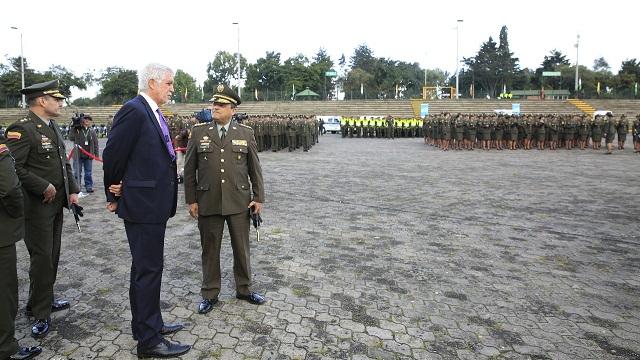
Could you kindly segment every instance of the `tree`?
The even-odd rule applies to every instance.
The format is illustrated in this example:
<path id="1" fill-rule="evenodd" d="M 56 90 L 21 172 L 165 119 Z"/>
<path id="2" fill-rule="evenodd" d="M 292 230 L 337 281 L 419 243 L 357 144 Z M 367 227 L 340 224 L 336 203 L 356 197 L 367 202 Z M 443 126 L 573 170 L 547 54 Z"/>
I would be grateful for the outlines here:
<path id="1" fill-rule="evenodd" d="M 237 85 L 238 75 L 237 59 L 236 55 L 230 53 L 225 51 L 219 51 L 215 56 L 213 61 L 207 65 L 207 79 L 205 82 L 203 87 L 205 98 L 213 96 L 213 87 L 219 84 L 229 84 L 230 86 Z M 241 56 L 240 59 L 240 70 L 241 77 L 247 65 L 247 62 L 245 58 Z"/>
<path id="2" fill-rule="evenodd" d="M 279 52 L 271 51 L 267 51 L 264 57 L 257 59 L 256 64 L 249 64 L 247 67 L 247 77 L 245 87 L 249 89 L 261 91 L 268 94 L 269 91 L 282 91 L 284 84 L 284 74 L 280 59 L 281 55 Z"/>
<path id="3" fill-rule="evenodd" d="M 345 82 L 345 92 L 350 98 L 354 98 L 359 99 L 367 97 L 367 90 L 374 87 L 374 78 L 371 74 L 360 68 L 353 68 L 349 73 Z M 364 94 L 359 93 L 362 87 Z"/>
<path id="4" fill-rule="evenodd" d="M 327 53 L 325 49 L 320 48 L 313 59 L 313 62 L 310 64 L 309 75 L 313 77 L 318 83 L 322 88 L 323 99 L 328 99 L 329 97 L 330 90 L 333 89 L 333 82 L 334 78 L 327 78 L 325 73 L 333 68 L 334 64 L 330 57 Z M 329 91 L 326 91 L 328 87 Z"/>
<path id="5" fill-rule="evenodd" d="M 463 62 L 468 66 L 474 79 L 475 89 L 475 94 L 482 90 L 488 93 L 490 96 L 495 97 L 497 84 L 500 80 L 500 68 L 499 66 L 497 45 L 491 36 L 488 40 L 483 44 L 474 58 L 464 58 Z"/>
<path id="6" fill-rule="evenodd" d="M 535 80 L 534 80 L 536 84 L 540 84 L 540 86 L 550 87 L 556 89 L 562 89 L 562 78 L 554 78 L 544 79 L 543 72 L 548 71 L 561 71 L 563 67 L 566 67 L 570 65 L 570 63 L 564 54 L 562 54 L 559 50 L 555 49 L 550 52 L 550 54 L 545 56 L 540 68 L 536 69 Z"/>
<path id="7" fill-rule="evenodd" d="M 197 87 L 195 78 L 189 74 L 178 68 L 174 76 L 174 89 L 175 91 L 173 97 L 174 101 L 178 103 L 191 103 L 203 101 L 202 93 Z"/>
<path id="8" fill-rule="evenodd" d="M 499 37 L 499 45 L 497 49 L 497 60 L 498 64 L 497 69 L 501 84 L 505 87 L 512 88 L 512 84 L 515 77 L 519 71 L 518 63 L 519 59 L 514 57 L 512 52 L 510 52 L 508 38 L 508 30 L 506 26 L 502 26 Z"/>
<path id="9" fill-rule="evenodd" d="M 118 67 L 109 67 L 101 74 L 99 81 L 101 85 L 101 89 L 97 97 L 98 104 L 107 105 L 122 104 L 127 100 L 136 96 L 138 92 L 138 80 L 137 71 L 125 69 Z"/>
<path id="10" fill-rule="evenodd" d="M 59 65 L 52 65 L 48 71 L 43 74 L 44 77 L 50 79 L 60 79 L 59 86 L 60 90 L 66 97 L 71 97 L 71 87 L 75 87 L 81 90 L 86 90 L 87 86 L 87 83 L 83 77 L 75 76 L 72 72 L 68 70 L 64 67 Z"/>
<path id="11" fill-rule="evenodd" d="M 610 71 L 610 67 L 607 61 L 602 57 L 595 59 L 593 65 L 593 71 L 599 72 L 602 71 Z"/>
<path id="12" fill-rule="evenodd" d="M 354 55 L 350 58 L 351 64 L 352 69 L 359 68 L 369 73 L 373 73 L 376 61 L 373 55 L 373 51 L 365 44 L 361 44 L 354 51 Z"/>
<path id="13" fill-rule="evenodd" d="M 635 90 L 636 85 L 640 80 L 640 63 L 635 59 L 626 60 L 621 63 L 621 68 L 618 73 L 616 87 L 616 92 L 621 96 L 630 98 L 637 97 Z"/>

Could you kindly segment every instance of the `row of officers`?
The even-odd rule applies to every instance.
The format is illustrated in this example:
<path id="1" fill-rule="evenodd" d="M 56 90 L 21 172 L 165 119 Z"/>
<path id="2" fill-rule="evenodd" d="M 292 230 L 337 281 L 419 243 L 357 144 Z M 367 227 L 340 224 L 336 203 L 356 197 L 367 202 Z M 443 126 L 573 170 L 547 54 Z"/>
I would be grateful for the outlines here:
<path id="1" fill-rule="evenodd" d="M 486 150 L 493 149 L 530 149 L 534 147 L 540 149 L 555 149 L 559 147 L 569 149 L 577 148 L 584 149 L 590 146 L 596 150 L 600 149 L 603 139 L 607 147 L 607 154 L 612 152 L 614 140 L 618 138 L 618 149 L 623 150 L 628 132 L 631 128 L 634 144 L 638 144 L 638 132 L 640 128 L 640 114 L 633 122 L 629 122 L 624 114 L 618 118 L 611 116 L 597 116 L 592 119 L 585 115 L 531 114 L 516 116 L 489 114 L 453 114 L 444 113 L 439 115 L 427 118 L 424 123 L 424 138 L 426 143 L 437 146 L 445 150 L 452 148 L 472 150 L 477 147 Z"/>

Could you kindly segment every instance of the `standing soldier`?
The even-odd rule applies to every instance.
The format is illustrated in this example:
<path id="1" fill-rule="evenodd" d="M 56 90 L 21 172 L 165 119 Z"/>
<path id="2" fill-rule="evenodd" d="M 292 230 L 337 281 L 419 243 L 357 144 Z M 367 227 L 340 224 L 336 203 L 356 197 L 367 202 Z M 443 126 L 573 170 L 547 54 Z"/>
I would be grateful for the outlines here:
<path id="1" fill-rule="evenodd" d="M 632 137 L 634 145 L 634 152 L 639 154 L 640 150 L 640 114 L 636 116 L 636 119 L 632 127 Z"/>
<path id="2" fill-rule="evenodd" d="M 606 120 L 604 125 L 604 129 L 605 139 L 607 150 L 607 154 L 612 154 L 613 142 L 617 133 L 616 126 L 616 121 L 610 113 L 606 115 Z"/>
<path id="3" fill-rule="evenodd" d="M 591 126 L 591 130 L 592 146 L 593 150 L 599 150 L 601 146 L 602 142 L 603 128 L 602 119 L 600 115 L 597 115 L 593 121 L 592 125 Z"/>
<path id="4" fill-rule="evenodd" d="M 32 336 L 38 338 L 46 336 L 50 329 L 50 313 L 70 308 L 70 303 L 65 300 L 54 300 L 53 289 L 56 278 L 60 254 L 63 217 L 63 208 L 78 203 L 78 186 L 74 180 L 70 163 L 66 159 L 66 152 L 63 138 L 58 127 L 51 118 L 59 116 L 65 98 L 58 88 L 58 79 L 48 82 L 35 84 L 21 90 L 26 97 L 30 110 L 27 117 L 9 126 L 7 130 L 7 145 L 15 157 L 16 172 L 21 182 L 25 198 L 25 243 L 30 255 L 30 288 L 27 306 L 27 314 L 36 318 L 31 330 Z"/>
<path id="5" fill-rule="evenodd" d="M 4 140 L 4 136 L 0 135 L 0 227 L 4 235 L 0 239 L 0 359 L 26 359 L 33 358 L 41 352 L 41 347 L 20 347 L 15 337 L 15 320 L 18 310 L 18 289 L 16 242 L 24 237 L 24 203 L 20 182 L 16 173 L 14 161 Z"/>
<path id="6" fill-rule="evenodd" d="M 624 145 L 628 131 L 628 123 L 626 117 L 627 116 L 623 114 L 620 119 L 616 127 L 618 138 L 618 149 L 620 150 L 624 150 Z"/>
<path id="7" fill-rule="evenodd" d="M 386 132 L 386 138 L 389 139 L 394 139 L 394 120 L 392 116 L 390 115 L 389 114 L 386 118 L 387 127 Z"/>
<path id="8" fill-rule="evenodd" d="M 292 117 L 291 119 L 291 116 L 287 122 L 288 147 L 289 152 L 295 151 L 297 147 L 296 142 L 296 125 Z"/>
<path id="9" fill-rule="evenodd" d="M 254 122 L 254 127 L 257 145 L 258 152 L 262 152 L 264 149 L 264 122 L 260 119 L 255 119 Z"/>
<path id="10" fill-rule="evenodd" d="M 220 251 L 225 221 L 229 229 L 234 261 L 233 269 L 236 288 L 236 298 L 260 305 L 266 301 L 263 296 L 251 290 L 251 275 L 249 237 L 250 213 L 260 215 L 264 198 L 264 190 L 262 173 L 252 129 L 241 124 L 230 124 L 230 120 L 241 100 L 227 85 L 218 85 L 212 99 L 214 123 L 210 126 L 194 127 L 187 151 L 185 167 L 185 199 L 189 207 L 189 214 L 197 219 L 201 237 L 203 278 L 201 292 L 203 299 L 197 308 L 200 314 L 208 313 L 217 302 L 221 288 Z"/>

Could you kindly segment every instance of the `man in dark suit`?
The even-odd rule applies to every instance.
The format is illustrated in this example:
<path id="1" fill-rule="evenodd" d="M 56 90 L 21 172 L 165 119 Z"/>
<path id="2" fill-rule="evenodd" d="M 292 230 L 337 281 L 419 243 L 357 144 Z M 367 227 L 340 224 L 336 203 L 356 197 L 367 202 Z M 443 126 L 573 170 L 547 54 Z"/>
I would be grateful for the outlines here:
<path id="1" fill-rule="evenodd" d="M 137 352 L 139 358 L 152 357 L 169 357 L 181 355 L 189 351 L 190 346 L 170 342 L 162 336 L 181 330 L 184 326 L 180 324 L 164 324 L 160 309 L 160 298 L 165 230 L 168 219 L 175 214 L 177 202 L 177 177 L 175 155 L 167 124 L 158 106 L 169 101 L 174 90 L 172 69 L 158 64 L 149 64 L 139 74 L 140 95 L 124 104 L 115 116 L 106 146 L 103 152 L 105 193 L 107 198 L 107 208 L 123 219 L 132 257 L 130 284 L 130 301 L 132 316 L 132 336 L 138 341 Z"/>
<path id="2" fill-rule="evenodd" d="M 0 359 L 28 359 L 37 356 L 41 351 L 41 347 L 19 347 L 15 335 L 15 319 L 18 308 L 18 288 L 16 247 L 15 243 L 24 237 L 24 210 L 23 195 L 20 182 L 16 173 L 14 160 L 4 140 L 4 136 L 0 134 L 0 225 L 3 235 L 0 239 Z"/>
<path id="3" fill-rule="evenodd" d="M 198 308 L 199 313 L 203 314 L 209 312 L 218 300 L 221 285 L 220 264 L 220 249 L 225 221 L 229 229 L 234 259 L 233 267 L 237 298 L 258 305 L 262 304 L 266 301 L 264 296 L 250 290 L 251 280 L 249 235 L 250 216 L 249 211 L 260 215 L 265 196 L 261 167 L 257 153 L 257 147 L 253 130 L 248 126 L 230 121 L 241 101 L 237 94 L 226 85 L 218 85 L 213 97 L 212 115 L 215 122 L 193 127 L 186 155 L 184 171 L 185 197 L 191 216 L 198 219 L 202 248 L 203 282 L 201 292 L 203 299 Z"/>
<path id="4" fill-rule="evenodd" d="M 27 100 L 30 110 L 26 118 L 18 121 L 8 127 L 6 135 L 8 146 L 15 158 L 16 172 L 22 184 L 25 207 L 25 243 L 30 255 L 30 285 L 26 313 L 36 319 L 31 330 L 32 336 L 38 338 L 46 336 L 50 328 L 50 313 L 70 308 L 69 302 L 64 300 L 54 300 L 53 288 L 56 279 L 60 254 L 63 217 L 63 208 L 78 203 L 79 188 L 73 177 L 70 163 L 67 161 L 64 140 L 58 127 L 51 118 L 59 116 L 65 97 L 59 90 L 58 79 L 49 82 L 34 84 L 21 90 Z"/>

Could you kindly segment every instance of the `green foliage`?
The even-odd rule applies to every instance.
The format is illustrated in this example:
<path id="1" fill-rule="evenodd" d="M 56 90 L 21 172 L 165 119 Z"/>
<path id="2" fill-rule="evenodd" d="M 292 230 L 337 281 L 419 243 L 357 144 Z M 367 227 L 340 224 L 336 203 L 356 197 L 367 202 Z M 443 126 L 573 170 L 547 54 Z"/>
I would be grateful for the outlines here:
<path id="1" fill-rule="evenodd" d="M 195 103 L 204 101 L 202 94 L 202 90 L 197 86 L 195 78 L 189 74 L 180 69 L 175 71 L 174 80 L 174 90 L 173 100 L 177 103 Z"/>
<path id="2" fill-rule="evenodd" d="M 138 80 L 137 71 L 125 69 L 117 67 L 108 67 L 102 74 L 99 79 L 101 85 L 101 89 L 96 100 L 100 105 L 108 105 L 121 104 L 137 95 L 138 91 Z"/>
<path id="3" fill-rule="evenodd" d="M 26 57 L 24 61 L 25 86 L 29 86 L 33 84 L 55 79 L 59 79 L 61 92 L 68 97 L 72 95 L 71 88 L 76 87 L 83 90 L 86 89 L 87 82 L 84 77 L 78 77 L 64 67 L 59 65 L 53 65 L 46 71 L 42 73 L 36 71 L 30 68 Z M 14 58 L 9 58 L 9 65 L 0 64 L 0 106 L 7 107 L 12 106 L 17 106 L 21 98 L 20 89 L 22 88 L 21 65 L 21 60 L 19 56 Z"/>
<path id="4" fill-rule="evenodd" d="M 227 84 L 232 87 L 237 86 L 238 72 L 238 63 L 236 55 L 225 51 L 220 51 L 215 55 L 214 60 L 207 65 L 207 80 L 205 80 L 203 88 L 205 98 L 211 98 L 213 94 L 213 87 L 219 84 Z M 241 75 L 246 71 L 247 65 L 246 59 L 242 56 L 240 56 L 240 70 Z M 244 94 L 242 94 L 244 99 Z"/>

